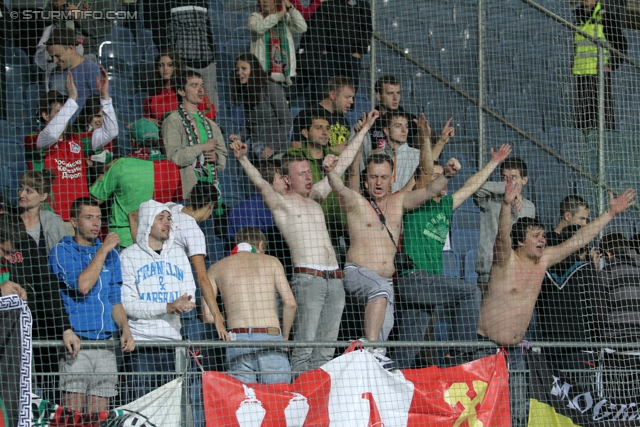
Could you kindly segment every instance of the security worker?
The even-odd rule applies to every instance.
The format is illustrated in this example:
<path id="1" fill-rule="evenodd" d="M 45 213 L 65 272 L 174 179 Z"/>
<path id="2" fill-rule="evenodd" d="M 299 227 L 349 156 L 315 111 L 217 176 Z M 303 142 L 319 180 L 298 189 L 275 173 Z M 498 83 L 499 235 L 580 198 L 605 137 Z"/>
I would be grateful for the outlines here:
<path id="1" fill-rule="evenodd" d="M 577 93 L 575 109 L 575 124 L 577 128 L 585 130 L 598 128 L 598 97 L 599 85 L 598 72 L 599 68 L 598 59 L 598 45 L 576 31 L 574 36 L 574 58 L 572 71 L 577 81 Z M 627 40 L 622 31 L 624 14 L 618 11 L 622 8 L 610 7 L 605 8 L 596 0 L 582 0 L 582 5 L 575 10 L 576 24 L 579 28 L 592 36 L 610 44 L 613 48 L 625 54 L 627 50 Z M 612 93 L 611 88 L 611 72 L 617 68 L 623 62 L 623 58 L 607 49 L 603 49 L 604 65 L 605 74 L 604 79 L 604 98 L 605 130 L 612 130 L 616 128 Z M 615 4 L 615 0 L 609 1 Z"/>

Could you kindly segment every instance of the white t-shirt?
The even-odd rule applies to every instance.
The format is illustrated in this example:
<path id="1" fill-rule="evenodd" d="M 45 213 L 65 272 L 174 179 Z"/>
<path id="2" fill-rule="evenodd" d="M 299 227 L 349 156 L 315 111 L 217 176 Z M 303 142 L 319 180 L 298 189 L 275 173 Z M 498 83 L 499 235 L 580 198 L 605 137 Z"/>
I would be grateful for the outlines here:
<path id="1" fill-rule="evenodd" d="M 206 240 L 204 234 L 193 217 L 182 212 L 184 206 L 179 204 L 167 203 L 166 206 L 170 208 L 173 223 L 175 227 L 175 232 L 174 245 L 184 250 L 188 257 L 199 255 L 207 256 Z"/>

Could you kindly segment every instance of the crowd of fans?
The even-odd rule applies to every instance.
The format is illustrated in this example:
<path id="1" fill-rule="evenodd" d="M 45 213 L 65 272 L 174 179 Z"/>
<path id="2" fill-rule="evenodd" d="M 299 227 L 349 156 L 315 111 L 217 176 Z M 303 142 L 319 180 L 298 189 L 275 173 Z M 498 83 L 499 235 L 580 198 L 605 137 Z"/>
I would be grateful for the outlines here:
<path id="1" fill-rule="evenodd" d="M 54 26 L 43 45 L 56 67 L 48 78 L 49 91 L 39 102 L 38 118 L 43 128 L 24 140 L 30 170 L 21 178 L 16 210 L 3 203 L 0 225 L 0 281 L 3 295 L 16 293 L 27 299 L 33 314 L 35 339 L 64 340 L 66 352 L 36 349 L 34 371 L 39 373 L 58 372 L 65 407 L 90 412 L 105 410 L 118 391 L 118 361 L 112 349 L 82 349 L 83 341 L 120 339 L 122 353 L 129 354 L 120 368 L 130 373 L 125 400 L 138 398 L 168 381 L 176 365 L 172 349 L 135 345 L 143 342 L 218 339 L 233 341 L 321 341 L 359 339 L 385 369 L 417 367 L 424 362 L 418 348 L 386 349 L 387 340 L 421 341 L 428 337 L 431 316 L 451 324 L 450 340 L 466 342 L 434 360 L 445 367 L 467 362 L 488 353 L 473 344 L 487 339 L 508 350 L 511 369 L 527 368 L 520 342 L 526 338 L 568 342 L 635 342 L 640 321 L 633 304 L 640 281 L 639 239 L 609 233 L 600 240 L 600 250 L 587 246 L 611 220 L 635 202 L 632 189 L 610 198 L 610 209 L 589 223 L 589 206 L 578 195 L 569 195 L 561 204 L 558 227 L 546 234 L 536 217 L 534 204 L 521 195 L 529 177 L 526 163 L 512 154 L 508 144 L 490 149 L 491 160 L 451 195 L 445 186 L 463 167 L 455 158 L 439 160 L 455 132 L 448 121 L 438 136 L 424 115 L 412 116 L 400 107 L 401 85 L 393 75 L 382 76 L 374 86 L 379 105 L 351 128 L 345 116 L 353 105 L 359 64 L 370 40 L 371 24 L 366 1 L 317 1 L 305 9 L 298 2 L 259 0 L 259 12 L 250 15 L 251 51 L 236 58 L 232 88 L 233 102 L 244 109 L 245 127 L 237 134 L 227 136 L 216 122 L 215 98 L 210 92 L 209 64 L 194 64 L 166 46 L 160 50 L 152 93 L 144 103 L 145 118 L 130 124 L 132 154 L 119 158 L 114 142 L 119 133 L 106 70 L 78 50 L 76 30 Z M 296 347 L 291 350 L 230 347 L 226 352 L 224 368 L 243 382 L 281 383 L 332 360 L 337 349 Z M 470 198 L 479 209 L 481 222 L 477 265 L 478 285 L 443 275 L 443 250 L 447 250 L 452 213 Z M 232 162 L 237 162 L 257 191 L 247 199 L 223 211 L 218 175 Z M 573 346 L 545 351 L 559 369 L 582 369 L 596 362 Z M 308 90 L 310 104 L 293 119 L 287 102 L 292 84 Z M 228 243 L 229 256 L 214 260 L 206 247 L 210 233 Z M 299 52 L 294 49 L 292 33 L 304 33 Z M 213 215 L 220 227 L 200 229 Z M 197 6 L 178 6 L 179 12 L 198 12 Z M 487 181 L 497 169 L 502 181 Z M 512 409 L 522 419 L 521 406 Z"/>

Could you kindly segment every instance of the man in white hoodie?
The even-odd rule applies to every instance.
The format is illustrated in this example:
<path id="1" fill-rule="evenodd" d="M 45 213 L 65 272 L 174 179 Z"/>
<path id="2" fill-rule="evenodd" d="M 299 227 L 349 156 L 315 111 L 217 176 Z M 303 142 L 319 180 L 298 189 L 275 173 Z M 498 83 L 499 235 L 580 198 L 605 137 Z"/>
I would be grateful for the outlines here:
<path id="1" fill-rule="evenodd" d="M 191 311 L 194 307 L 195 282 L 189 260 L 183 249 L 174 245 L 175 228 L 172 222 L 169 207 L 152 200 L 141 204 L 138 217 L 137 243 L 122 251 L 121 258 L 123 280 L 122 293 L 122 301 L 134 339 L 138 342 L 151 341 L 182 341 L 180 314 Z M 131 372 L 175 372 L 175 355 L 172 349 L 142 347 L 131 355 Z M 137 399 L 172 379 L 169 374 L 142 374 L 132 376 L 132 398 Z"/>

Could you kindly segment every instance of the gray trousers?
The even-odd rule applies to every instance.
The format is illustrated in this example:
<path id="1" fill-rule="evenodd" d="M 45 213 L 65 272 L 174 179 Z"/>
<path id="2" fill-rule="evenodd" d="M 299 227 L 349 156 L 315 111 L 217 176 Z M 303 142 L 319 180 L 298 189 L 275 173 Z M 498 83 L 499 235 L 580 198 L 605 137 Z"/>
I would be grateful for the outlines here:
<path id="1" fill-rule="evenodd" d="M 481 297 L 481 293 L 476 285 L 459 279 L 431 274 L 423 270 L 415 270 L 398 278 L 398 297 L 402 302 L 398 314 L 398 341 L 422 341 L 424 336 L 429 318 L 428 310 L 436 310 L 440 313 L 453 309 L 455 314 L 450 320 L 453 327 L 453 340 L 476 342 L 477 326 Z M 414 366 L 414 359 L 420 350 L 416 348 L 398 348 L 393 358 L 404 368 Z M 462 351 L 474 351 L 472 347 Z M 409 307 L 413 305 L 421 307 Z"/>
<path id="2" fill-rule="evenodd" d="M 358 301 L 365 304 L 379 298 L 386 298 L 387 302 L 385 312 L 385 317 L 380 331 L 378 337 L 378 342 L 387 341 L 390 333 L 394 325 L 394 301 L 393 280 L 389 278 L 384 278 L 368 268 L 359 266 L 352 263 L 346 263 L 344 268 L 345 276 L 345 289 L 350 293 L 356 297 Z"/>
<path id="3" fill-rule="evenodd" d="M 297 305 L 293 328 L 295 341 L 337 341 L 343 311 L 345 303 L 345 294 L 342 279 L 327 279 L 306 274 L 294 274 L 291 284 L 292 289 Z M 333 358 L 335 348 L 293 348 L 291 352 L 291 371 L 296 372 L 304 372 L 310 369 L 318 368 Z"/>

